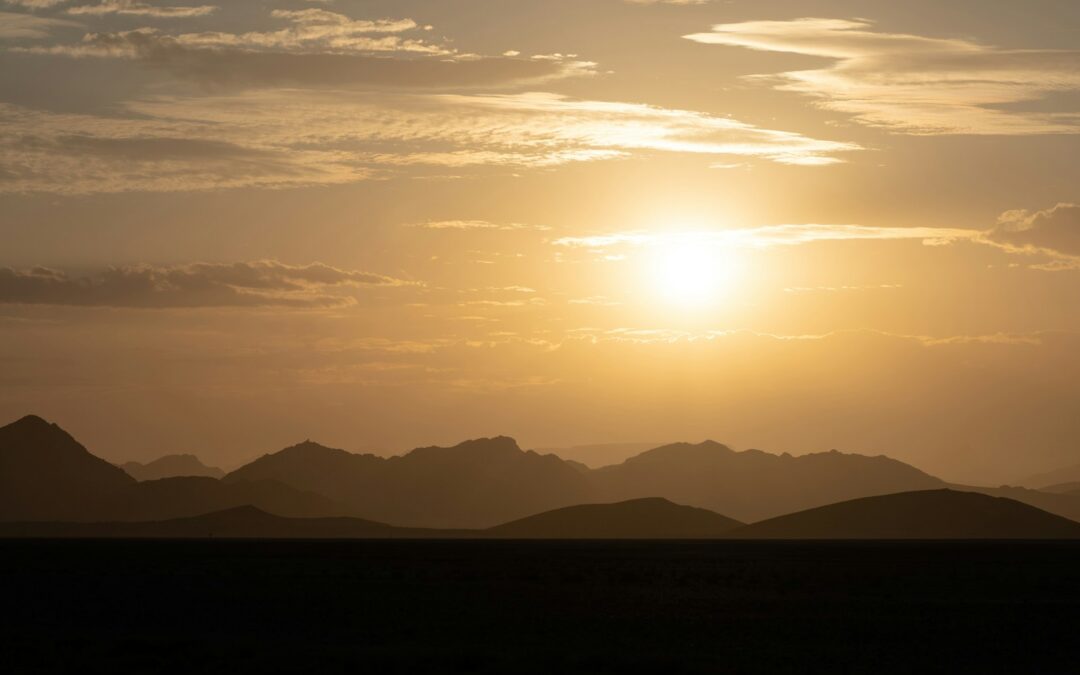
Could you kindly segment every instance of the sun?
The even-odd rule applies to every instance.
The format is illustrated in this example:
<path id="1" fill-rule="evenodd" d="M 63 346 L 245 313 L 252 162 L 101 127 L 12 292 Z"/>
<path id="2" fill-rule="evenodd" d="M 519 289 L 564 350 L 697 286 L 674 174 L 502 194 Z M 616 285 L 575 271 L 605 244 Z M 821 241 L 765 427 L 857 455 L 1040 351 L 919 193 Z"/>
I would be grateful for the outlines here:
<path id="1" fill-rule="evenodd" d="M 654 251 L 651 262 L 652 283 L 657 294 L 664 303 L 685 308 L 703 308 L 713 305 L 730 293 L 736 274 L 736 265 L 730 253 L 710 243 L 690 239 L 659 244 Z"/>

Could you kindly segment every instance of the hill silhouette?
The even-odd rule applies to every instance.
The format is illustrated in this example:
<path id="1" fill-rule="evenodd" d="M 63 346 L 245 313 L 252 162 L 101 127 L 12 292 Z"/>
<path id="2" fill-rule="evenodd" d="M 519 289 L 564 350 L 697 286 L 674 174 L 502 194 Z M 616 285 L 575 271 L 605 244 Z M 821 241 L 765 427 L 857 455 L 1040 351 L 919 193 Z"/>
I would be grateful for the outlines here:
<path id="1" fill-rule="evenodd" d="M 273 515 L 252 506 L 241 506 L 204 515 L 157 521 L 133 522 L 61 523 L 0 523 L 0 537 L 63 538 L 113 538 L 196 539 L 213 538 L 236 539 L 373 539 L 451 537 L 455 533 L 405 529 L 356 518 L 290 518 Z"/>
<path id="2" fill-rule="evenodd" d="M 706 510 L 676 505 L 662 499 L 643 499 L 616 504 L 581 505 L 546 512 L 484 530 L 466 530 L 403 528 L 357 518 L 292 518 L 273 515 L 253 506 L 241 506 L 193 517 L 154 520 L 139 522 L 54 522 L 0 523 L 0 537 L 61 538 L 235 538 L 314 539 L 468 538 L 549 539 L 717 539 L 743 524 Z"/>
<path id="3" fill-rule="evenodd" d="M 321 493 L 366 517 L 400 526 L 439 528 L 483 528 L 555 508 L 588 502 L 591 494 L 589 480 L 580 467 L 553 456 L 522 451 L 512 438 L 499 437 L 467 441 L 450 448 L 434 447 L 418 448 L 403 456 L 386 458 L 355 454 L 307 442 L 261 458 L 225 476 L 224 482 L 265 479 L 276 480 L 299 489 Z"/>
<path id="4" fill-rule="evenodd" d="M 704 539 L 719 538 L 739 527 L 742 523 L 704 509 L 682 506 L 661 498 L 646 498 L 611 504 L 592 504 L 567 507 L 524 518 L 492 528 L 487 531 L 491 535 L 504 538 L 539 539 Z"/>
<path id="5" fill-rule="evenodd" d="M 863 498 L 816 508 L 755 523 L 733 531 L 730 537 L 746 539 L 1037 539 L 1080 538 L 1080 524 L 1011 499 L 945 489 L 903 493 Z"/>
<path id="6" fill-rule="evenodd" d="M 178 477 L 200 477 L 221 478 L 226 474 L 222 469 L 205 465 L 195 455 L 187 454 L 175 454 L 165 456 L 144 464 L 133 461 L 119 465 L 122 469 L 137 480 L 144 481 Z"/>
<path id="7" fill-rule="evenodd" d="M 1068 491 L 1036 490 L 1013 486 L 987 487 L 956 485 L 949 485 L 953 489 L 969 492 L 976 492 L 991 496 L 1012 499 L 1071 520 L 1080 521 L 1080 495 Z"/>

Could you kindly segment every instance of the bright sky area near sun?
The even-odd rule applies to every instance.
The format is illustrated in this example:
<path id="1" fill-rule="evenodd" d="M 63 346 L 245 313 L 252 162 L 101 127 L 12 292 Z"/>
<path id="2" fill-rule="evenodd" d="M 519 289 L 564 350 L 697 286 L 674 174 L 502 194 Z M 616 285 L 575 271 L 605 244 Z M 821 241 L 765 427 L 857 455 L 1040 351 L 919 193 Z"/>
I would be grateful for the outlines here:
<path id="1" fill-rule="evenodd" d="M 315 1 L 0 0 L 0 422 L 35 412 L 61 424 L 98 454 L 118 461 L 186 451 L 226 467 L 308 438 L 336 447 L 387 453 L 481 436 L 512 435 L 525 447 L 713 438 L 736 447 L 799 453 L 832 449 L 892 456 L 952 480 L 1005 481 L 1080 461 L 1080 13 L 1076 0 L 830 1 L 427 0 Z"/>

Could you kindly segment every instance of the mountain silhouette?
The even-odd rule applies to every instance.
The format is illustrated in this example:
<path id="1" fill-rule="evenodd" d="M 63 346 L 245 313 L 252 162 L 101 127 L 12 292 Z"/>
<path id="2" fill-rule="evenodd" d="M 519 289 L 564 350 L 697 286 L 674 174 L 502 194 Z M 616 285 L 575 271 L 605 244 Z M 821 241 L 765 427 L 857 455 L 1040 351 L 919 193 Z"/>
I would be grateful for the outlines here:
<path id="1" fill-rule="evenodd" d="M 522 451 L 512 438 L 499 437 L 467 441 L 450 448 L 436 447 L 418 448 L 403 456 L 386 458 L 354 454 L 307 442 L 261 458 L 225 476 L 224 482 L 267 479 L 279 481 L 299 489 L 323 494 L 366 517 L 400 526 L 436 528 L 483 528 L 555 508 L 588 502 L 591 494 L 589 481 L 582 468 L 551 455 Z"/>
<path id="2" fill-rule="evenodd" d="M 93 455 L 60 427 L 31 414 L 0 428 L 0 520 L 102 520 L 114 518 L 122 513 L 126 495 L 135 484 L 135 480 L 119 468 Z"/>
<path id="3" fill-rule="evenodd" d="M 783 514 L 854 498 L 899 492 L 945 487 L 942 481 L 901 462 L 882 456 L 874 457 L 841 453 L 836 451 L 798 456 L 772 454 L 757 450 L 735 451 L 719 443 L 707 441 L 699 444 L 677 443 L 650 450 L 621 464 L 598 469 L 593 474 L 599 501 L 617 501 L 652 495 L 661 496 L 674 502 L 704 508 L 746 522 L 752 522 Z"/>
<path id="4" fill-rule="evenodd" d="M 253 505 L 279 515 L 301 517 L 354 515 L 349 509 L 321 495 L 303 491 L 275 481 L 239 481 L 229 484 L 210 478 L 173 478 L 139 483 L 123 470 L 93 455 L 58 426 L 35 416 L 29 416 L 0 428 L 0 521 L 131 521 L 175 518 L 202 514 L 242 505 Z"/>
<path id="5" fill-rule="evenodd" d="M 320 494 L 303 491 L 275 481 L 240 481 L 228 484 L 212 478 L 198 477 L 180 477 L 138 483 L 132 491 L 128 507 L 118 520 L 164 520 L 209 513 L 242 506 L 252 506 L 276 515 L 298 518 L 357 515 L 349 509 Z"/>
<path id="6" fill-rule="evenodd" d="M 895 494 L 863 498 L 816 508 L 755 523 L 730 532 L 731 538 L 754 539 L 1039 539 L 1080 538 L 1080 524 L 1014 500 L 981 494 L 944 489 Z"/>
<path id="7" fill-rule="evenodd" d="M 573 531 L 605 536 L 602 526 L 618 527 L 616 504 L 654 498 L 711 512 L 713 517 L 752 522 L 863 497 L 939 489 L 951 486 L 906 464 L 887 458 L 828 452 L 795 457 L 752 450 L 738 452 L 716 442 L 672 444 L 652 449 L 617 465 L 595 469 L 551 455 L 521 450 L 513 439 L 502 437 L 473 440 L 450 447 L 424 447 L 397 458 L 355 454 L 308 441 L 260 458 L 218 480 L 210 477 L 177 477 L 139 482 L 117 467 L 93 455 L 59 427 L 32 415 L 0 428 L 0 521 L 167 521 L 251 505 L 275 516 L 302 518 L 359 517 L 391 526 L 430 529 L 481 530 L 545 514 L 529 526 L 561 528 L 565 536 L 593 536 Z M 1008 488 L 972 488 L 963 491 L 1011 499 L 1072 520 L 1080 520 L 1080 494 Z M 568 514 L 582 519 L 580 523 L 558 522 L 566 513 L 545 513 L 580 505 L 595 505 Z M 662 536 L 658 530 L 645 534 L 645 520 L 635 524 L 634 536 Z M 647 501 L 629 509 L 651 504 L 659 523 L 664 515 L 655 501 Z"/>
<path id="8" fill-rule="evenodd" d="M 564 447 L 538 448 L 533 449 L 540 454 L 553 454 L 565 460 L 575 462 L 590 468 L 598 468 L 621 463 L 630 458 L 662 445 L 658 443 L 605 443 Z"/>
<path id="9" fill-rule="evenodd" d="M 161 457 L 145 464 L 133 461 L 119 465 L 123 470 L 139 481 L 157 480 L 166 478 L 183 477 L 202 477 L 221 478 L 226 474 L 222 469 L 205 465 L 195 455 L 187 454 L 176 454 Z"/>
<path id="10" fill-rule="evenodd" d="M 720 538 L 743 524 L 705 509 L 681 506 L 661 498 L 646 498 L 611 504 L 593 504 L 572 506 L 542 513 L 491 528 L 487 532 L 494 536 L 505 538 L 536 539 L 664 539 L 668 538 L 699 539 Z"/>
<path id="11" fill-rule="evenodd" d="M 833 452 L 795 457 L 752 450 L 736 452 L 716 442 L 674 444 L 650 450 L 623 463 L 592 470 L 580 464 L 520 449 L 510 437 L 473 440 L 448 448 L 420 448 L 400 457 L 385 458 L 354 454 L 308 442 L 263 457 L 225 476 L 224 481 L 270 479 L 302 490 L 323 494 L 367 518 L 402 526 L 438 528 L 482 528 L 566 506 L 594 503 L 609 503 L 655 497 L 724 514 L 747 522 L 852 498 L 903 491 L 944 487 L 943 482 L 903 463 L 884 457 L 870 457 Z"/>

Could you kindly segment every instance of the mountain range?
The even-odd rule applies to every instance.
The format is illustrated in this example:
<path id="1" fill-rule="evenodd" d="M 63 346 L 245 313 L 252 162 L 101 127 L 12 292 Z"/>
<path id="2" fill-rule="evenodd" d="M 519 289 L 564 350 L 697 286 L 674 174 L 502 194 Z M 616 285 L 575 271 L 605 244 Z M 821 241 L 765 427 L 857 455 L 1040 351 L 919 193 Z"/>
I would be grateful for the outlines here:
<path id="1" fill-rule="evenodd" d="M 917 520 L 929 518 L 938 508 L 959 518 L 956 531 L 980 532 L 970 509 L 980 514 L 978 504 L 1019 505 L 1034 512 L 1080 520 L 1080 495 L 1011 488 L 965 488 L 948 492 L 943 481 L 888 457 L 826 452 L 795 457 L 754 450 L 739 452 L 715 442 L 671 444 L 643 452 L 620 464 L 595 469 L 551 455 L 524 450 L 508 437 L 471 440 L 449 448 L 428 447 L 390 458 L 345 452 L 308 441 L 262 457 L 220 478 L 193 476 L 137 481 L 123 470 L 95 456 L 58 426 L 32 415 L 0 428 L 0 523 L 64 524 L 97 523 L 100 531 L 147 532 L 145 523 L 170 523 L 163 533 L 213 531 L 236 537 L 238 532 L 314 532 L 308 536 L 428 536 L 494 536 L 520 538 L 714 538 L 743 532 L 748 539 L 782 531 L 835 532 L 842 538 L 845 530 L 834 523 L 822 531 L 818 520 L 797 521 L 794 531 L 781 518 L 845 504 L 864 514 L 882 513 L 910 503 L 888 500 L 903 492 L 927 509 L 911 511 Z M 935 532 L 913 524 L 891 524 L 883 515 L 872 517 L 879 529 L 863 527 L 848 511 L 824 511 L 826 517 L 838 513 L 854 532 Z M 1038 536 L 1055 528 L 1018 515 L 1013 519 Z M 285 521 L 308 518 L 303 527 Z"/>
<path id="2" fill-rule="evenodd" d="M 707 509 L 747 522 L 861 496 L 944 487 L 944 482 L 888 457 L 870 457 L 832 452 L 801 456 L 775 455 L 756 450 L 737 452 L 716 442 L 674 444 L 652 449 L 617 465 L 593 469 L 557 457 L 521 450 L 513 439 L 500 437 L 469 441 L 450 448 L 424 447 L 399 457 L 385 458 L 353 454 L 308 442 L 263 457 L 225 476 L 223 482 L 273 480 L 300 490 L 322 494 L 369 518 L 402 526 L 444 528 L 484 528 L 548 510 L 586 503 L 609 503 L 648 497 L 663 497 L 677 503 Z"/>

